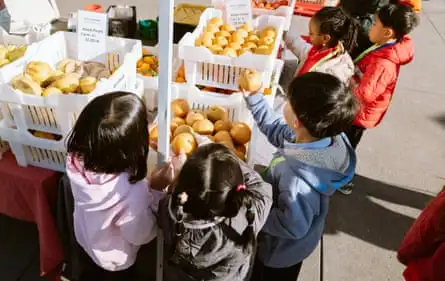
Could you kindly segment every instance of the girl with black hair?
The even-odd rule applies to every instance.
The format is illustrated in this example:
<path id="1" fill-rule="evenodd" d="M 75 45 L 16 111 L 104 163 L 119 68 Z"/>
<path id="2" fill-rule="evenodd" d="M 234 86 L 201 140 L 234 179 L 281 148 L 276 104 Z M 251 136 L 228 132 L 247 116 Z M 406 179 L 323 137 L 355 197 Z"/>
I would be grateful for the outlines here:
<path id="1" fill-rule="evenodd" d="M 68 153 L 66 171 L 69 178 L 74 199 L 74 228 L 76 239 L 85 252 L 86 267 L 80 280 L 134 280 L 135 270 L 133 266 L 140 246 L 148 243 L 156 237 L 157 227 L 156 213 L 159 200 L 165 196 L 163 190 L 173 179 L 173 168 L 170 164 L 154 172 L 149 184 L 145 178 L 147 173 L 148 131 L 147 110 L 141 99 L 134 94 L 123 92 L 114 92 L 96 98 L 85 107 L 78 119 L 68 140 Z"/>
<path id="2" fill-rule="evenodd" d="M 356 44 L 358 28 L 357 23 L 345 14 L 341 8 L 335 7 L 324 7 L 313 16 L 309 23 L 309 36 L 304 38 L 300 36 L 295 37 L 290 34 L 285 35 L 285 41 L 287 48 L 297 56 L 299 63 L 296 73 L 293 77 L 302 75 L 302 74 L 313 71 L 327 73 L 335 76 L 343 82 L 347 84 L 354 73 L 354 64 L 348 52 L 352 50 Z M 282 80 L 284 89 L 287 89 L 288 83 Z"/>
<path id="3" fill-rule="evenodd" d="M 258 174 L 241 161 L 227 148 L 220 144 L 210 143 L 201 146 L 189 157 L 172 186 L 172 193 L 164 199 L 160 206 L 159 215 L 160 226 L 163 230 L 165 237 L 165 273 L 164 281 L 184 281 L 193 280 L 220 281 L 224 280 L 237 281 L 245 280 L 249 272 L 256 246 L 256 237 L 265 222 L 272 204 L 272 189 L 270 185 L 264 182 Z"/>

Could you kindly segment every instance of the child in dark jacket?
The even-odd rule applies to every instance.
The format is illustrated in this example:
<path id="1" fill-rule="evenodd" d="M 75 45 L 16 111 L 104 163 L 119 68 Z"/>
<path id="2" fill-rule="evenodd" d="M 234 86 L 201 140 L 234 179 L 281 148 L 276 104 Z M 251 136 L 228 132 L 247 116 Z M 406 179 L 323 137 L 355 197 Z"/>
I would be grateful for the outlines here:
<path id="1" fill-rule="evenodd" d="M 264 182 L 260 176 L 243 162 L 226 147 L 220 144 L 211 143 L 200 146 L 189 158 L 185 163 L 172 187 L 174 191 L 160 204 L 159 223 L 165 237 L 165 281 L 174 281 L 203 280 L 210 281 L 242 281 L 246 279 L 254 257 L 256 237 L 266 220 L 272 204 L 272 189 L 270 185 Z"/>
<path id="2" fill-rule="evenodd" d="M 270 143 L 278 149 L 269 167 L 264 171 L 263 178 L 273 186 L 274 205 L 260 235 L 256 262 L 251 280 L 256 281 L 266 280 L 295 281 L 298 276 L 303 260 L 309 256 L 316 247 L 321 238 L 328 210 L 330 196 L 339 188 L 348 182 L 354 176 L 356 159 L 355 154 L 345 135 L 341 133 L 352 121 L 357 111 L 357 104 L 353 95 L 339 79 L 331 75 L 317 72 L 309 72 L 294 79 L 288 90 L 288 100 L 283 109 L 284 118 L 274 113 L 261 94 L 247 93 L 246 102 L 260 131 L 267 136 Z"/>
<path id="3" fill-rule="evenodd" d="M 445 186 L 441 193 L 429 203 L 414 223 L 406 235 L 398 252 L 398 259 L 407 266 L 404 275 L 406 281 L 443 281 L 445 278 Z"/>

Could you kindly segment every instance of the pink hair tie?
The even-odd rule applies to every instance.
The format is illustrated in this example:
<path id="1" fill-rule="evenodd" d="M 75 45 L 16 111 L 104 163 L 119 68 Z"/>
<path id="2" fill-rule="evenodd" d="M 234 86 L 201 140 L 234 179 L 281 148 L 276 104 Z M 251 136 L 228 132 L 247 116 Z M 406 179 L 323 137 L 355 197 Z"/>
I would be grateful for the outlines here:
<path id="1" fill-rule="evenodd" d="M 238 192 L 242 190 L 246 190 L 247 189 L 246 185 L 242 184 L 241 184 L 236 187 L 236 191 Z"/>

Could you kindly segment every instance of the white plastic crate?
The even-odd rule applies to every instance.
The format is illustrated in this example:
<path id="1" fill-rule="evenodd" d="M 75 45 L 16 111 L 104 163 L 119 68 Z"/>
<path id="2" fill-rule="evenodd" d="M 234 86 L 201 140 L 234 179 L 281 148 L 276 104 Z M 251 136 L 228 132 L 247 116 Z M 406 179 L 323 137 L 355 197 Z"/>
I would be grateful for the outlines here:
<path id="1" fill-rule="evenodd" d="M 275 60 L 277 56 L 284 28 L 285 20 L 283 17 L 264 15 L 258 17 L 253 21 L 252 26 L 259 30 L 268 26 L 272 26 L 276 28 L 277 32 L 277 39 L 271 55 L 260 55 L 247 52 L 236 58 L 214 54 L 208 49 L 204 47 L 195 47 L 195 40 L 201 35 L 209 20 L 214 17 L 222 17 L 222 11 L 217 9 L 209 8 L 202 15 L 198 26 L 193 33 L 187 33 L 179 43 L 179 58 L 184 60 L 186 77 L 187 83 L 194 85 L 200 85 L 232 90 L 238 90 L 238 78 L 241 72 L 246 69 L 255 69 L 263 74 L 263 86 L 268 87 L 270 82 Z"/>
<path id="2" fill-rule="evenodd" d="M 252 12 L 254 16 L 267 15 L 280 16 L 285 18 L 284 29 L 287 32 L 290 28 L 292 19 L 294 12 L 295 4 L 297 0 L 289 0 L 288 2 L 288 6 L 281 6 L 276 9 L 272 10 L 265 9 L 259 8 L 254 8 L 253 7 Z M 281 0 L 271 0 L 270 3 L 278 2 Z"/>
<path id="3" fill-rule="evenodd" d="M 62 172 L 65 170 L 66 150 L 66 139 L 69 134 L 64 134 L 60 140 L 50 140 L 36 137 L 28 131 L 22 131 L 6 126 L 4 120 L 0 122 L 0 136 L 4 136 L 4 140 L 8 141 L 10 147 L 17 161 L 20 166 L 34 166 Z M 130 91 L 140 96 L 143 94 L 143 83 L 139 78 L 134 86 L 127 89 L 114 89 L 117 90 Z M 74 124 L 78 116 L 72 120 Z"/>
<path id="4" fill-rule="evenodd" d="M 181 98 L 187 100 L 191 109 L 204 111 L 208 109 L 210 106 L 217 105 L 224 107 L 228 112 L 229 119 L 233 122 L 243 122 L 249 125 L 252 130 L 252 139 L 249 143 L 247 151 L 247 158 L 246 162 L 250 164 L 252 157 L 253 149 L 250 148 L 250 143 L 253 143 L 254 139 L 253 130 L 253 120 L 250 111 L 247 110 L 245 100 L 241 93 L 237 93 L 230 95 L 224 95 L 201 91 L 197 87 L 185 84 L 176 84 L 172 86 L 172 99 Z M 149 175 L 156 166 L 157 162 L 157 153 L 151 147 L 147 161 Z M 154 124 L 157 123 L 155 119 Z"/>
<path id="5" fill-rule="evenodd" d="M 77 37 L 75 33 L 59 32 L 37 44 L 35 54 L 20 60 L 20 63 L 6 66 L 0 72 L 6 84 L 2 85 L 2 91 L 0 91 L 0 109 L 6 117 L 9 126 L 16 126 L 19 131 L 26 132 L 30 129 L 62 135 L 67 135 L 81 111 L 88 102 L 110 90 L 120 90 L 133 88 L 136 83 L 136 72 L 135 65 L 141 54 L 141 41 L 111 37 L 107 37 L 107 53 L 119 54 L 121 64 L 109 79 L 102 79 L 98 82 L 95 90 L 89 94 L 77 94 L 55 95 L 44 97 L 24 94 L 13 89 L 9 84 L 13 77 L 22 73 L 27 63 L 31 61 L 44 61 L 55 68 L 58 62 L 66 58 L 77 58 Z M 95 61 L 107 64 L 107 54 L 101 54 Z"/>

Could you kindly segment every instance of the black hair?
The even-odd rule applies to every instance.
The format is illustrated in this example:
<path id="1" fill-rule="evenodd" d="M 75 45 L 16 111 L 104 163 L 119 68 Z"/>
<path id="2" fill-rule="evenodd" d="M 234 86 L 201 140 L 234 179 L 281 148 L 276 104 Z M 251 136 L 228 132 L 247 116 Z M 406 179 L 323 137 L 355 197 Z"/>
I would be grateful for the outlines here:
<path id="1" fill-rule="evenodd" d="M 290 105 L 296 116 L 299 122 L 301 122 L 311 136 L 318 138 L 332 137 L 346 130 L 352 123 L 358 111 L 358 103 L 354 95 L 347 86 L 336 77 L 329 74 L 314 72 L 310 72 L 294 78 L 288 89 L 288 98 Z"/>
<path id="2" fill-rule="evenodd" d="M 256 242 L 253 226 L 255 218 L 255 212 L 252 207 L 254 199 L 259 199 L 258 193 L 249 189 L 244 186 L 244 178 L 239 159 L 225 146 L 220 144 L 213 143 L 201 146 L 188 158 L 176 180 L 172 200 L 172 206 L 176 207 L 176 236 L 181 237 L 184 230 L 184 226 L 182 220 L 185 213 L 191 215 L 193 219 L 202 220 L 210 220 L 216 217 L 233 218 L 238 215 L 241 208 L 246 208 L 246 218 L 248 225 L 240 237 L 234 241 L 238 245 L 242 246 L 245 251 L 255 246 Z"/>
<path id="3" fill-rule="evenodd" d="M 399 42 L 406 35 L 410 33 L 419 23 L 419 19 L 415 11 L 410 7 L 406 5 L 400 4 L 390 4 L 385 6 L 384 6 L 378 11 L 377 15 L 379 19 L 382 23 L 384 27 L 390 28 L 395 32 L 395 37 Z"/>
<path id="4" fill-rule="evenodd" d="M 351 52 L 353 48 L 357 45 L 357 38 L 359 31 L 359 26 L 358 22 L 354 19 L 350 17 L 344 12 L 342 8 L 338 7 L 324 7 L 315 14 L 312 18 L 318 23 L 319 29 L 320 34 L 326 34 L 331 36 L 331 40 L 329 43 L 329 47 L 335 47 L 340 40 L 342 42 L 344 47 L 347 52 Z"/>
<path id="5" fill-rule="evenodd" d="M 123 92 L 113 92 L 94 98 L 82 111 L 68 139 L 67 148 L 69 153 L 73 154 L 82 161 L 86 170 L 98 173 L 113 174 L 128 172 L 130 183 L 134 183 L 145 178 L 147 173 L 148 137 L 148 124 L 146 107 L 141 99 L 137 96 L 131 93 Z"/>

